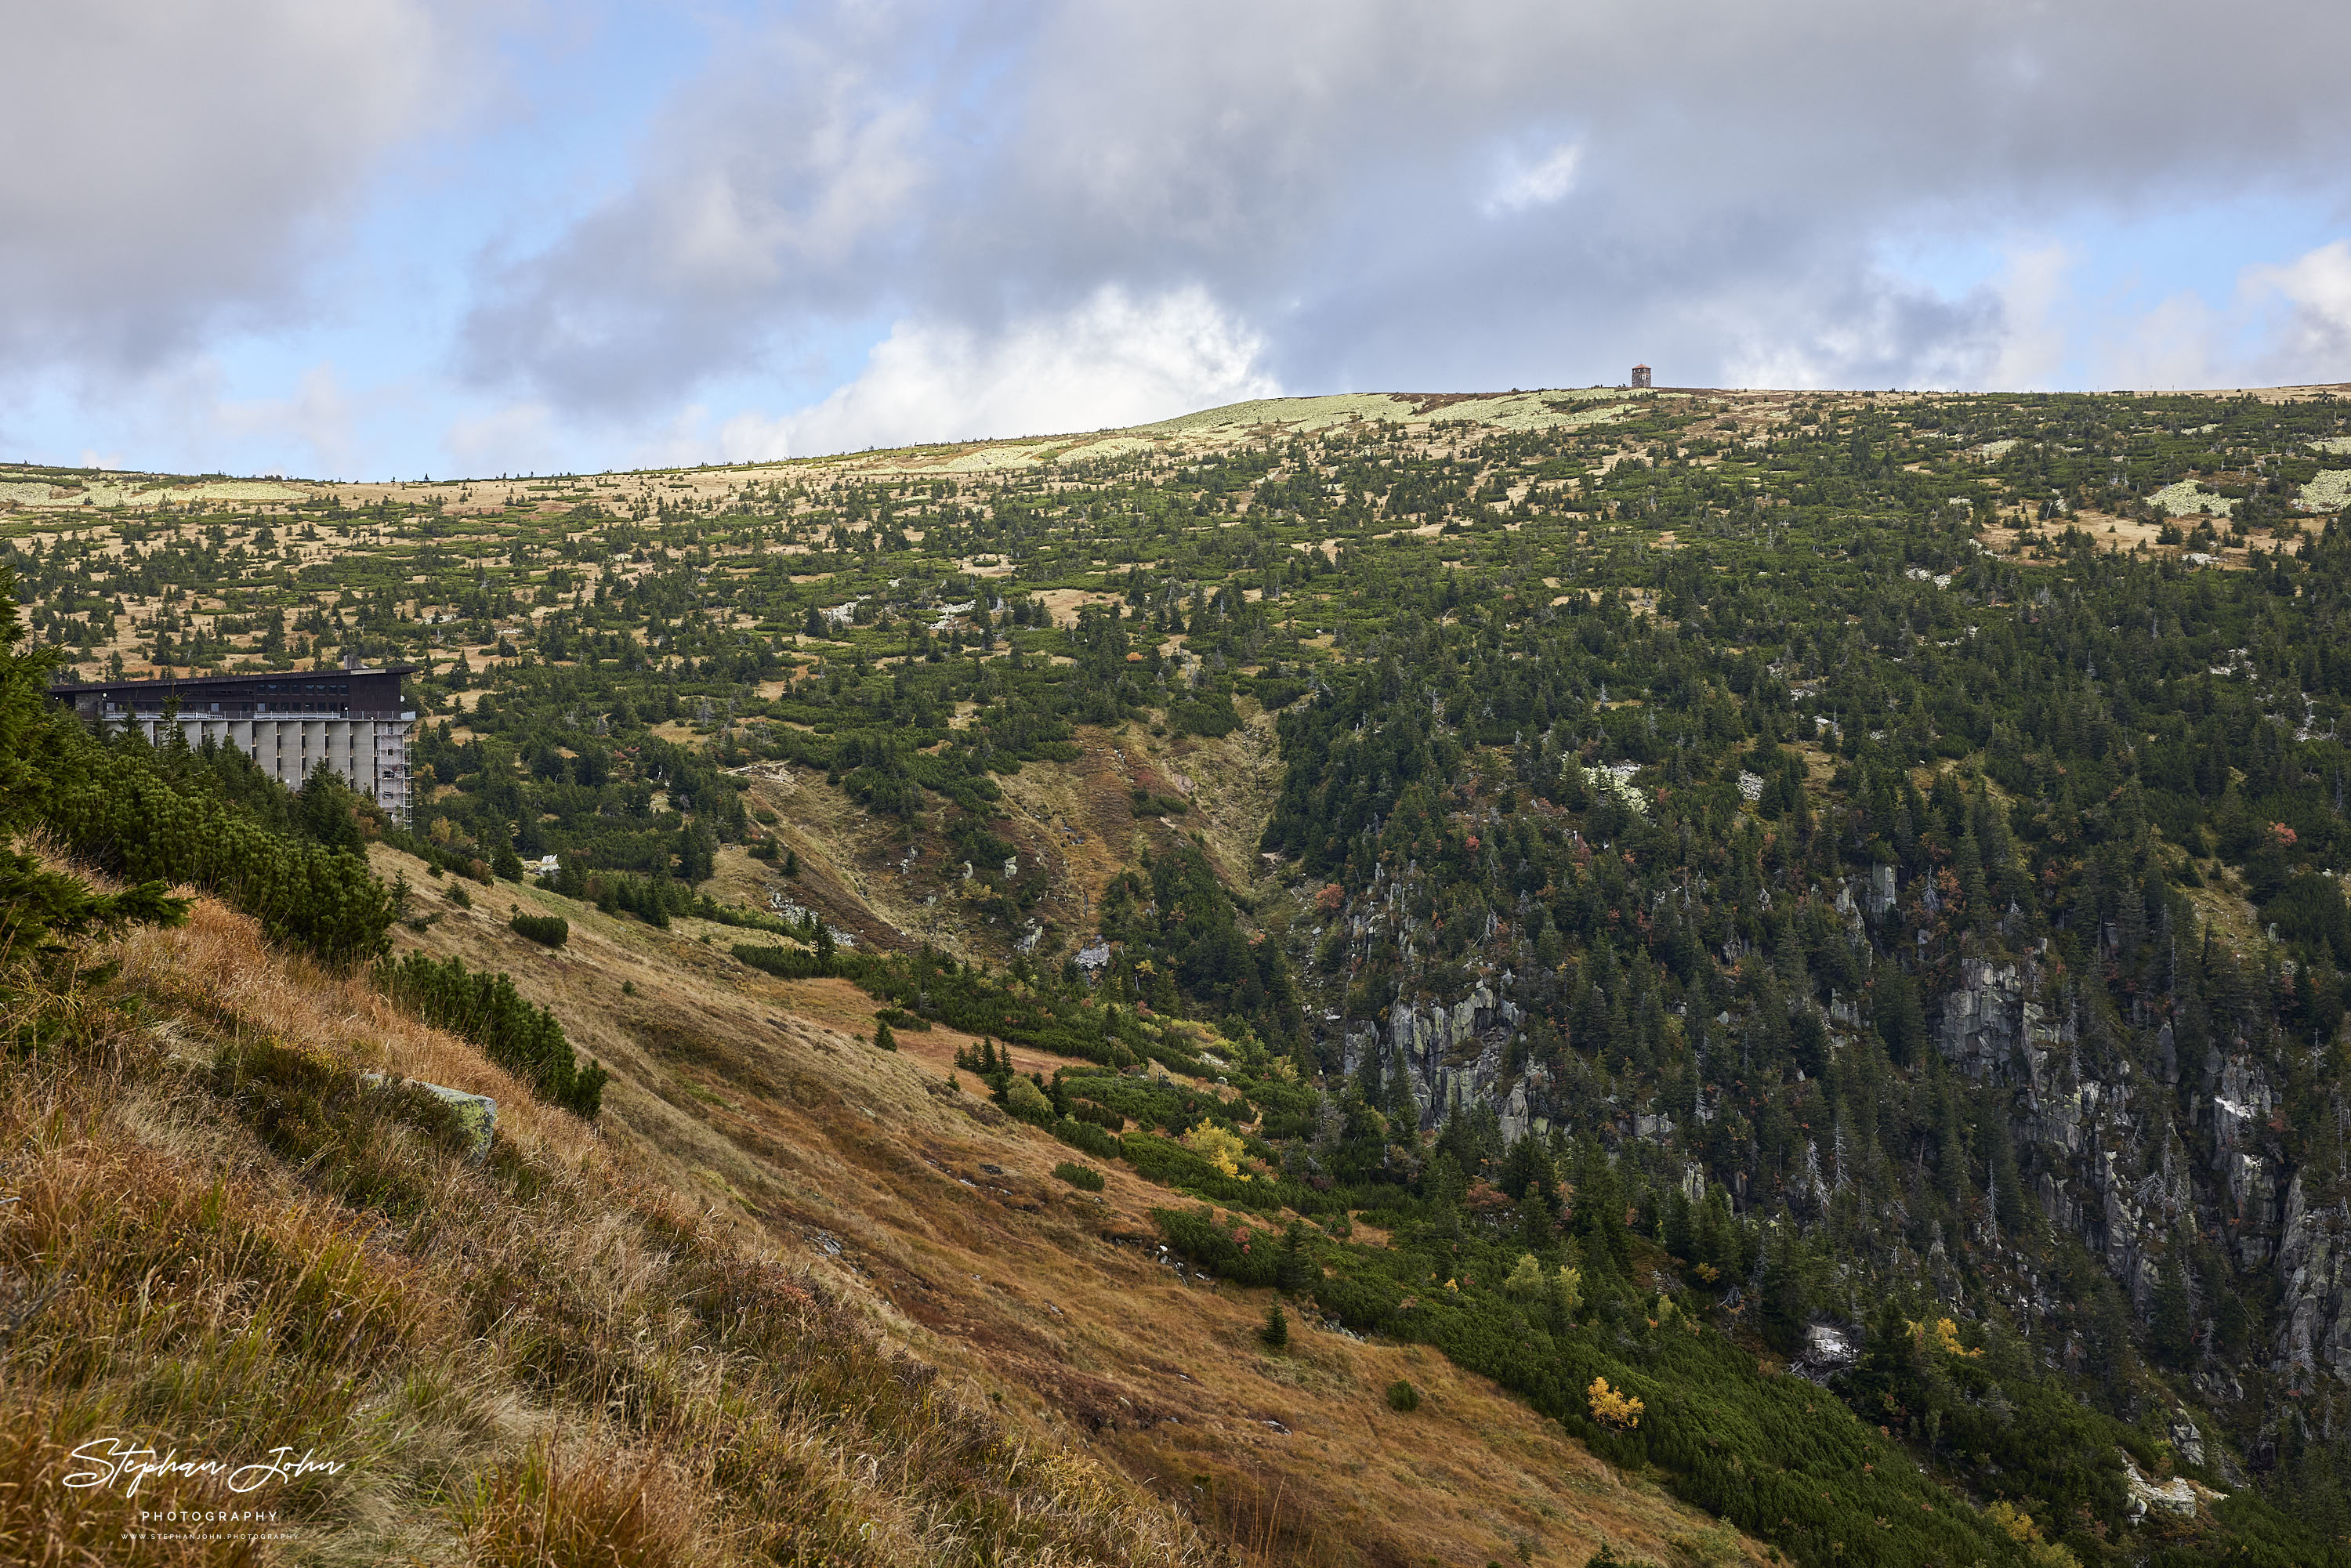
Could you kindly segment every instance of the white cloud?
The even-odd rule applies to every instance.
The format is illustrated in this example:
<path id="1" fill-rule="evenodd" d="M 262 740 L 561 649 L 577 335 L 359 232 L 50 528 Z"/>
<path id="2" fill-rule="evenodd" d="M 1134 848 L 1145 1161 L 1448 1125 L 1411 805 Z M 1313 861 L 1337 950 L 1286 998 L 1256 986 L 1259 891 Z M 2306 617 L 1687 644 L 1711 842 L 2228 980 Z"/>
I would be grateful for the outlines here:
<path id="1" fill-rule="evenodd" d="M 552 411 L 544 402 L 524 401 L 505 404 L 488 412 L 454 423 L 442 435 L 441 445 L 453 460 L 455 475 L 479 477 L 494 474 L 561 471 L 562 436 Z"/>
<path id="2" fill-rule="evenodd" d="M 1560 144 L 1531 164 L 1513 156 L 1481 206 L 1488 216 L 1515 214 L 1557 203 L 1573 188 L 1583 155 L 1582 143 L 1571 142 Z"/>
<path id="3" fill-rule="evenodd" d="M 0 368 L 65 362 L 87 379 L 148 369 L 202 345 L 205 329 L 224 312 L 267 310 L 280 325 L 329 222 L 350 210 L 384 152 L 419 130 L 429 109 L 446 106 L 465 72 L 444 55 L 428 0 L 194 0 L 161 6 L 140 0 L 78 0 L 72 5 L 10 5 L 5 28 L 15 67 L 0 97 Z"/>
<path id="4" fill-rule="evenodd" d="M 2154 213 L 2205 216 L 2247 191 L 2304 219 L 2340 196 L 2351 6 L 2241 0 L 2229 24 L 2262 49 L 2213 49 L 2210 9 L 2183 0 L 1991 0 L 1944 8 L 1797 0 L 1772 8 L 1713 0 L 1503 0 L 1457 7 L 1389 0 L 1098 0 L 953 7 L 933 0 L 804 0 L 789 6 L 542 8 L 538 0 L 89 0 L 13 3 L 5 31 L 15 58 L 0 118 L 0 414 L 35 410 L 50 449 L 119 448 L 216 467 L 258 451 L 285 465 L 571 467 L 620 452 L 831 446 L 1124 420 L 1281 385 L 1405 389 L 1615 381 L 1638 359 L 1666 381 L 1883 386 L 2149 382 L 2232 384 L 2351 374 L 2351 250 L 2260 257 L 2261 228 L 2216 217 L 2207 238 L 2260 261 L 2230 298 L 2076 298 L 2066 280 L 2107 269 L 2095 239 L 2074 267 L 2031 241 L 1982 287 L 1938 293 L 1878 259 L 1975 250 L 1981 234 L 2089 236 Z M 317 331 L 331 311 L 340 376 L 233 410 L 202 368 L 250 336 Z M 350 216 L 411 216 L 382 170 L 445 137 L 450 160 L 482 159 L 403 239 L 341 260 L 334 242 Z M 559 71 L 482 92 L 534 56 L 488 34 L 514 18 L 658 42 L 611 77 Z M 459 386 L 396 433 L 360 395 L 445 330 Z M 458 141 L 487 105 L 516 117 L 483 143 Z M 844 345 L 871 358 L 849 386 L 829 369 Z"/>
<path id="5" fill-rule="evenodd" d="M 2066 276 L 2078 259 L 2070 247 L 2058 243 L 2026 250 L 2012 251 L 1996 287 L 2001 306 L 2001 325 L 1996 351 L 1977 384 L 2001 390 L 2043 390 L 2058 385 L 2065 368 L 2070 340 L 2063 308 L 2070 299 Z"/>
<path id="6" fill-rule="evenodd" d="M 271 452 L 282 471 L 319 478 L 347 473 L 358 457 L 355 435 L 359 412 L 331 363 L 320 363 L 304 373 L 291 397 L 216 403 L 210 417 L 219 434 Z M 307 454 L 308 463 L 292 460 L 296 448 Z"/>
<path id="7" fill-rule="evenodd" d="M 476 377 L 603 414 L 682 405 L 728 378 L 773 373 L 810 342 L 864 319 L 913 321 L 943 344 L 958 328 L 986 345 L 1115 287 L 1142 300 L 1195 282 L 1266 334 L 1260 363 L 1292 384 L 1481 385 L 1613 376 L 1638 357 L 1697 382 L 1747 366 L 1794 366 L 1830 382 L 1917 384 L 2061 374 L 2062 267 L 2017 264 L 1982 296 L 1944 300 L 1874 264 L 1888 238 L 1964 245 L 1985 228 L 2047 233 L 2259 182 L 2283 195 L 2331 191 L 2351 109 L 2332 77 L 2351 41 L 2351 8 L 2246 0 L 2233 23 L 2273 46 L 2255 53 L 2210 49 L 2207 13 L 2184 0 L 2000 0 L 1932 9 L 1815 0 L 1769 8 L 1686 0 L 1512 0 L 1450 8 L 1389 0 L 1044 2 L 1015 13 L 912 0 L 820 0 L 758 23 L 677 94 L 622 188 L 539 254 L 499 273 L 465 328 L 465 361 Z M 2178 94 L 2189 88 L 2214 113 L 2180 117 Z M 1460 204 L 1508 223 L 1447 223 Z M 1527 126 L 1573 127 L 1573 136 L 1527 140 Z"/>
<path id="8" fill-rule="evenodd" d="M 810 317 L 858 314 L 899 267 L 925 214 L 921 200 L 940 172 L 928 93 L 899 76 L 906 34 L 891 5 L 836 4 L 826 12 L 727 41 L 705 74 L 680 89 L 649 130 L 635 179 L 584 214 L 542 251 L 500 264 L 484 282 L 460 331 L 465 371 L 481 384 L 519 382 L 571 409 L 640 411 L 663 405 L 708 374 L 758 367 Z"/>
<path id="9" fill-rule="evenodd" d="M 2102 323 L 2092 350 L 2093 382 L 2101 386 L 2161 391 L 2203 389 L 2244 382 L 2242 368 L 2235 363 L 2234 341 L 2243 311 L 2219 309 L 2194 291 L 2180 291 L 2138 313 L 2112 315 Z"/>
<path id="10" fill-rule="evenodd" d="M 395 384 L 351 389 L 338 364 L 324 360 L 289 377 L 281 395 L 239 395 L 230 370 L 211 355 L 186 355 L 142 374 L 117 377 L 103 402 L 103 420 L 88 416 L 94 401 L 51 392 L 53 425 L 89 429 L 104 443 L 50 448 L 49 461 L 62 461 L 66 451 L 80 450 L 84 463 L 113 467 L 129 464 L 157 472 L 251 474 L 271 472 L 323 479 L 349 473 L 366 462 L 369 439 L 409 410 L 415 389 Z M 18 446 L 23 455 L 35 456 L 37 448 Z"/>
<path id="11" fill-rule="evenodd" d="M 1139 300 L 1117 287 L 1104 287 L 1073 309 L 1026 319 L 987 335 L 955 323 L 901 321 L 872 351 L 861 376 L 818 403 L 776 419 L 750 413 L 726 421 L 716 440 L 721 456 L 737 462 L 930 441 L 1066 432 L 1135 423 L 1227 402 L 1275 394 L 1279 384 L 1259 365 L 1264 341 L 1195 286 Z"/>
<path id="12" fill-rule="evenodd" d="M 2156 390 L 2227 389 L 2261 385 L 2337 383 L 2351 378 L 2351 241 L 2336 240 L 2283 262 L 2258 263 L 2241 268 L 2231 295 L 2217 304 L 2189 289 L 2173 294 L 2137 314 L 2116 313 L 2102 320 L 2092 356 L 2092 384 Z"/>
<path id="13" fill-rule="evenodd" d="M 1984 366 L 1996 353 L 2002 329 L 2001 303 L 1993 290 L 1980 287 L 1953 301 L 1890 273 L 1873 273 L 1844 280 L 1805 278 L 1728 288 L 1695 303 L 1690 312 L 1692 335 L 1708 342 L 1725 386 L 1785 388 L 1945 388 L 1980 384 Z M 1687 384 L 1691 378 L 1673 373 L 1669 361 L 1658 361 L 1657 379 Z"/>
<path id="14" fill-rule="evenodd" d="M 2286 303 L 2283 319 L 2274 320 L 2260 361 L 2268 377 L 2283 383 L 2302 384 L 2351 381 L 2351 241 L 2336 240 L 2281 266 L 2252 267 L 2244 275 L 2242 289 L 2264 306 L 2273 294 Z"/>

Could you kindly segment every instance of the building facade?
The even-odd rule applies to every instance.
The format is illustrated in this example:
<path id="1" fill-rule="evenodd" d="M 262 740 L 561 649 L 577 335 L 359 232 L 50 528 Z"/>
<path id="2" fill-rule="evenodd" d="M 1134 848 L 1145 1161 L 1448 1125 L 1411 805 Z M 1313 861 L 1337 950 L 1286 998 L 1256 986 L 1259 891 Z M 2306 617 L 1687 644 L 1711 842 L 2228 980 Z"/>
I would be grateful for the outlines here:
<path id="1" fill-rule="evenodd" d="M 1645 364 L 1638 364 L 1631 369 L 1631 387 L 1637 389 L 1652 388 L 1652 369 Z"/>
<path id="2" fill-rule="evenodd" d="M 134 724 L 152 743 L 162 739 L 168 711 L 191 747 L 208 741 L 235 746 L 288 789 L 297 789 L 321 760 L 404 826 L 411 819 L 409 732 L 416 715 L 405 706 L 401 680 L 413 666 L 364 668 L 349 660 L 342 669 L 60 685 L 50 688 L 50 695 L 70 703 L 92 727 L 116 732 Z"/>

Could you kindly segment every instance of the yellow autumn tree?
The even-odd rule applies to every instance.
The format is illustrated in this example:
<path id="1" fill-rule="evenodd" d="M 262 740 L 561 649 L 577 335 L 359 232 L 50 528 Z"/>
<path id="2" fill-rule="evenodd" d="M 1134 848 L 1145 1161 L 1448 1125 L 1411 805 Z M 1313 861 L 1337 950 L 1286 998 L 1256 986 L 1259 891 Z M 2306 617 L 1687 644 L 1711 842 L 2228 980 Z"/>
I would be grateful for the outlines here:
<path id="1" fill-rule="evenodd" d="M 1603 1425 L 1620 1431 L 1636 1427 L 1645 1407 L 1643 1401 L 1636 1396 L 1628 1396 L 1610 1387 L 1604 1376 L 1596 1376 L 1588 1389 L 1588 1403 L 1592 1417 Z"/>
<path id="2" fill-rule="evenodd" d="M 1938 1354 L 1980 1358 L 1983 1353 L 1980 1348 L 1970 1350 L 1961 1343 L 1957 1325 L 1950 1317 L 1943 1317 L 1928 1323 L 1905 1320 L 1910 1335 L 1920 1347 Z"/>
<path id="3" fill-rule="evenodd" d="M 2080 1568 L 2079 1558 L 2066 1546 L 2046 1541 L 2042 1529 L 2032 1518 L 2005 1500 L 1995 1501 L 1986 1511 L 1991 1521 L 2022 1547 L 2032 1568 Z"/>
<path id="4" fill-rule="evenodd" d="M 1228 1177 L 1249 1178 L 1239 1169 L 1238 1162 L 1247 1146 L 1237 1134 L 1211 1124 L 1204 1123 L 1185 1134 L 1182 1141 L 1186 1146 Z"/>

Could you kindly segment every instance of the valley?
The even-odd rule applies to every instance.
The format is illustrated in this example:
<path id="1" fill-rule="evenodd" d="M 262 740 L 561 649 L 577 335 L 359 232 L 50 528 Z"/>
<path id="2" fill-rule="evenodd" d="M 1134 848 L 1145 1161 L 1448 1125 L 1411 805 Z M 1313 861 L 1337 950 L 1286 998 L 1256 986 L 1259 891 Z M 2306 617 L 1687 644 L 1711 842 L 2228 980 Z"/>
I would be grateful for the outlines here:
<path id="1" fill-rule="evenodd" d="M 358 485 L 9 468 L 0 520 L 33 665 L 86 680 L 364 664 L 407 666 L 416 808 L 402 822 L 326 778 L 292 802 L 231 754 L 98 741 L 24 717 L 15 825 L 77 875 L 183 884 L 197 923 L 87 936 L 132 963 L 16 982 L 20 1019 L 57 1015 L 129 1061 L 96 1001 L 234 1056 L 283 1037 L 321 1059 L 496 1094 L 522 1142 L 469 1200 L 523 1216 L 558 1166 L 590 1205 L 684 1206 L 720 1253 L 771 1260 L 858 1351 L 927 1368 L 977 1419 L 1083 1475 L 1128 1542 L 925 1537 L 926 1562 L 1209 1560 L 1362 1564 L 1854 1563 L 2331 1563 L 2351 1556 L 2351 1294 L 2346 1117 L 2351 538 L 2342 517 L 2344 388 L 2239 394 L 1965 395 L 1602 389 L 1269 400 L 1123 431 L 658 473 Z M 253 917 L 350 1009 L 407 1008 L 394 1048 L 180 985 L 156 947 Z M 659 1450 L 659 1423 L 559 1382 L 529 1395 L 540 1414 L 467 1440 L 473 1474 L 575 1420 L 616 1451 Z M 134 1143 L 194 1056 L 173 1046 L 124 1081 L 20 1052 Z M 916 1561 L 807 1525 L 689 1533 L 697 1561 Z M 236 873 L 135 827 L 168 799 L 275 857 L 367 883 Z M 675 1482 L 716 1520 L 780 1517 L 716 1458 Z M 263 1121 L 231 1163 L 287 1193 L 324 1190 Z M 413 1495 L 455 1522 L 402 1550 L 487 1562 L 485 1530 L 421 1477 Z M 330 1201 L 421 1257 L 436 1228 L 345 1186 Z M 306 1552 L 332 1554 L 367 1509 L 322 1492 Z M 191 1191 L 227 1155 L 172 1135 Z M 19 1248 L 26 1301 L 57 1266 Z"/>

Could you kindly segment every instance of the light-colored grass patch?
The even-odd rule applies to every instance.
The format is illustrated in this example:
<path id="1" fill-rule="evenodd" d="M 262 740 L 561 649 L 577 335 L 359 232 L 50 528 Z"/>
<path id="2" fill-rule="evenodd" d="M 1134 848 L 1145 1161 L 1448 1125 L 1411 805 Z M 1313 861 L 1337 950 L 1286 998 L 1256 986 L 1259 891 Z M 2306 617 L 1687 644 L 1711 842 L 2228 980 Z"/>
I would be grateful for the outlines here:
<path id="1" fill-rule="evenodd" d="M 2323 470 L 2301 487 L 2299 503 L 2304 508 L 2317 511 L 2335 511 L 2351 505 L 2351 469 Z"/>
<path id="2" fill-rule="evenodd" d="M 2189 516 L 2200 513 L 2226 517 L 2233 503 L 2230 499 L 2209 492 L 2195 480 L 2181 480 L 2157 491 L 2149 498 L 2151 504 L 2173 517 Z"/>
<path id="3" fill-rule="evenodd" d="M 1084 443 L 1063 450 L 1057 455 L 1056 461 L 1063 463 L 1109 458 L 1155 450 L 1156 444 L 1149 440 L 1133 436 L 1114 436 Z"/>
<path id="4" fill-rule="evenodd" d="M 955 473 L 974 473 L 1037 467 L 1043 462 L 1050 448 L 1040 445 L 1006 445 L 987 446 L 965 453 L 935 465 L 940 471 Z"/>
<path id="5" fill-rule="evenodd" d="M 1268 424 L 1281 424 L 1299 431 L 1319 430 L 1357 418 L 1403 421 L 1412 416 L 1410 402 L 1384 393 L 1343 393 L 1320 396 L 1259 399 L 1215 408 L 1134 427 L 1135 433 L 1202 434 L 1244 430 Z"/>

